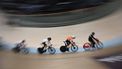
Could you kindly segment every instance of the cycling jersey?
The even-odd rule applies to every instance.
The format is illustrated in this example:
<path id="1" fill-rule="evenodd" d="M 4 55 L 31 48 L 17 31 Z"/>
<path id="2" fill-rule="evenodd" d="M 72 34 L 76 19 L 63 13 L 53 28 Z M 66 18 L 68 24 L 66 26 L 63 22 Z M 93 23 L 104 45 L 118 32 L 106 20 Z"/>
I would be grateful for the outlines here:
<path id="1" fill-rule="evenodd" d="M 73 41 L 73 37 L 72 36 L 68 36 L 66 39 L 66 40 Z"/>
<path id="2" fill-rule="evenodd" d="M 71 44 L 72 44 L 74 38 L 72 36 L 68 36 L 65 41 L 66 42 L 65 45 L 68 46 Z"/>
<path id="3" fill-rule="evenodd" d="M 23 43 L 18 43 L 17 46 L 19 48 L 24 48 L 26 45 Z"/>
<path id="4" fill-rule="evenodd" d="M 52 45 L 50 41 L 47 40 L 49 39 L 43 39 L 42 44 L 43 44 L 47 46 L 51 46 Z"/>
<path id="5" fill-rule="evenodd" d="M 95 40 L 96 40 L 92 34 L 91 33 L 88 39 L 89 41 L 92 45 L 92 47 L 95 47 Z"/>

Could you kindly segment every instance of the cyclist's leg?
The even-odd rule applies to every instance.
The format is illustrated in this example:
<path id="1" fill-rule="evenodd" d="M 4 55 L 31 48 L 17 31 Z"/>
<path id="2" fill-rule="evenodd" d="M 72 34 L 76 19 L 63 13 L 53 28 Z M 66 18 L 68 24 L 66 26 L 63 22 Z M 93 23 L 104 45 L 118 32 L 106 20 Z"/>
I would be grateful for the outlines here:
<path id="1" fill-rule="evenodd" d="M 21 50 L 19 46 L 17 46 L 13 49 L 15 50 L 13 51 L 20 52 L 20 50 Z"/>
<path id="2" fill-rule="evenodd" d="M 92 47 L 95 48 L 95 42 L 93 40 L 92 45 Z"/>
<path id="3" fill-rule="evenodd" d="M 42 49 L 45 50 L 47 46 L 48 45 L 44 42 L 41 44 L 43 44 Z"/>
<path id="4" fill-rule="evenodd" d="M 91 44 L 91 47 L 94 48 L 95 48 L 95 42 L 92 40 L 88 42 L 92 43 Z"/>

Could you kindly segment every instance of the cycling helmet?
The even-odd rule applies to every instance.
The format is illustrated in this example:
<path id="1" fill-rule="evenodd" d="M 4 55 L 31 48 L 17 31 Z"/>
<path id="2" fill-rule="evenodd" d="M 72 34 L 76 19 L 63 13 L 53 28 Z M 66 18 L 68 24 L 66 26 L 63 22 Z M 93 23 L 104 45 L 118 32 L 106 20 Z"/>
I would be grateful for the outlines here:
<path id="1" fill-rule="evenodd" d="M 73 34 L 72 37 L 74 40 L 76 38 Z"/>
<path id="2" fill-rule="evenodd" d="M 52 38 L 51 37 L 47 37 L 48 40 L 50 41 Z"/>
<path id="3" fill-rule="evenodd" d="M 95 32 L 92 32 L 92 35 L 95 35 Z"/>
<path id="4" fill-rule="evenodd" d="M 22 44 L 23 43 L 27 40 L 22 40 Z"/>

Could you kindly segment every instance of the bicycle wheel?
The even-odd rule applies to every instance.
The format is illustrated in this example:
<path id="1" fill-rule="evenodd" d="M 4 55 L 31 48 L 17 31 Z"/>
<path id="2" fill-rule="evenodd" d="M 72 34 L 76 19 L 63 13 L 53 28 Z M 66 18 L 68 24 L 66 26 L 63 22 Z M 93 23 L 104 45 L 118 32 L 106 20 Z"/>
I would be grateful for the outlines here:
<path id="1" fill-rule="evenodd" d="M 78 50 L 78 46 L 74 45 L 76 46 L 71 46 L 72 53 L 73 52 L 77 52 Z"/>
<path id="2" fill-rule="evenodd" d="M 49 46 L 48 51 L 50 54 L 55 54 L 56 50 L 55 48 L 51 47 L 50 48 Z"/>
<path id="3" fill-rule="evenodd" d="M 15 53 L 19 53 L 20 51 L 21 50 L 17 47 L 15 47 L 11 50 Z"/>
<path id="4" fill-rule="evenodd" d="M 61 46 L 60 49 L 61 52 L 65 52 L 66 50 L 66 46 Z"/>
<path id="5" fill-rule="evenodd" d="M 22 48 L 20 52 L 20 53 L 24 54 L 28 54 L 29 52 L 30 51 L 26 48 Z"/>
<path id="6" fill-rule="evenodd" d="M 39 54 L 43 54 L 44 53 L 43 48 L 39 48 L 41 47 L 37 48 L 37 49 L 39 53 Z M 45 50 L 45 52 L 46 52 L 46 51 Z"/>
<path id="7" fill-rule="evenodd" d="M 102 49 L 103 47 L 103 43 L 101 42 L 97 44 L 96 45 L 97 50 L 98 49 Z"/>
<path id="8" fill-rule="evenodd" d="M 86 43 L 83 45 L 83 49 L 86 51 L 90 51 L 91 49 L 91 44 L 90 43 Z"/>

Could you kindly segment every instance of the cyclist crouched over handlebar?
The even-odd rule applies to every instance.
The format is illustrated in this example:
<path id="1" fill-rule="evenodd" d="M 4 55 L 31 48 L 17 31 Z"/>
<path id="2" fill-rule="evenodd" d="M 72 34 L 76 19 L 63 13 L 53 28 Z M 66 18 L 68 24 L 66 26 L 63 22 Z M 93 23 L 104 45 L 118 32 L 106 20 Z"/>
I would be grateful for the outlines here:
<path id="1" fill-rule="evenodd" d="M 28 54 L 29 52 L 29 51 L 26 47 L 26 40 L 22 40 L 21 42 L 16 44 L 16 48 L 15 46 L 12 50 L 16 53 Z"/>
<path id="2" fill-rule="evenodd" d="M 38 52 L 41 54 L 45 53 L 47 51 L 51 54 L 55 54 L 56 51 L 54 47 L 53 48 L 51 42 L 52 38 L 50 37 L 48 37 L 42 41 L 41 45 L 43 45 L 43 46 L 38 48 Z"/>
<path id="3" fill-rule="evenodd" d="M 77 38 L 74 36 L 68 36 L 64 42 L 66 47 L 67 47 L 67 51 L 69 51 L 69 47 L 74 43 L 73 39 Z"/>
<path id="4" fill-rule="evenodd" d="M 92 47 L 95 48 L 96 41 L 97 43 L 98 41 L 99 40 L 94 37 L 95 33 L 96 32 L 93 32 L 89 35 L 88 40 L 91 44 Z"/>
<path id="5" fill-rule="evenodd" d="M 26 40 L 22 40 L 21 42 L 16 45 L 16 47 L 18 50 L 22 50 L 21 49 L 26 47 L 26 43 L 25 45 Z"/>
<path id="6" fill-rule="evenodd" d="M 47 37 L 45 40 L 44 38 L 41 44 L 43 45 L 42 49 L 45 50 L 48 48 L 46 47 L 52 46 L 51 42 L 52 38 L 51 37 Z"/>

